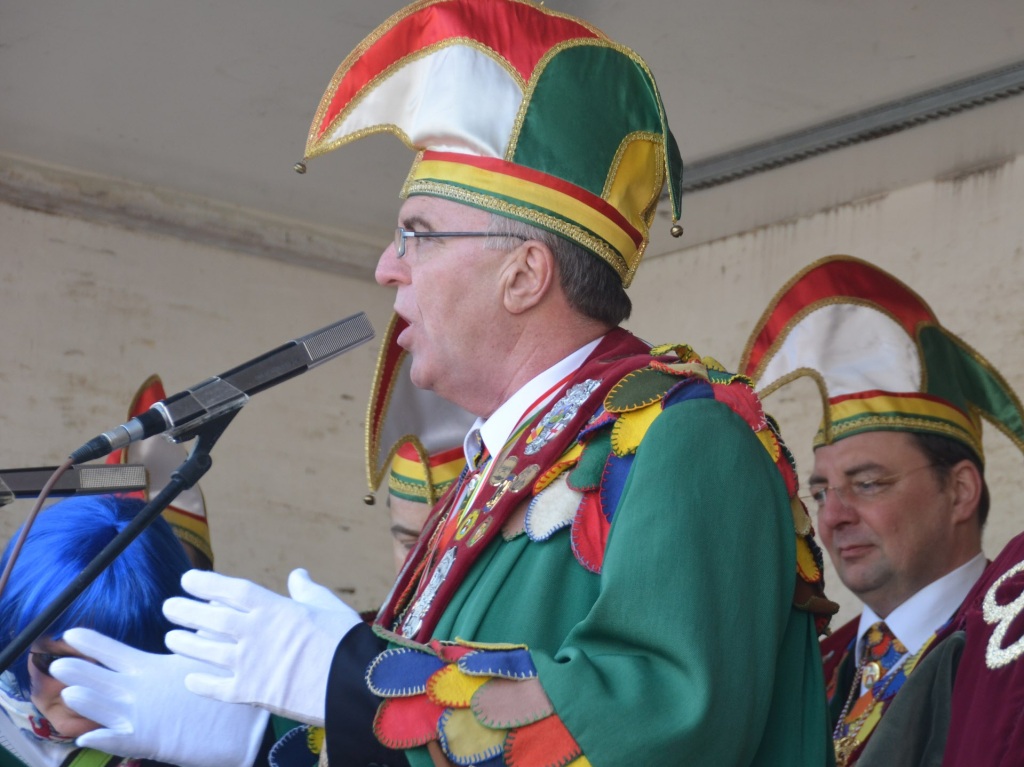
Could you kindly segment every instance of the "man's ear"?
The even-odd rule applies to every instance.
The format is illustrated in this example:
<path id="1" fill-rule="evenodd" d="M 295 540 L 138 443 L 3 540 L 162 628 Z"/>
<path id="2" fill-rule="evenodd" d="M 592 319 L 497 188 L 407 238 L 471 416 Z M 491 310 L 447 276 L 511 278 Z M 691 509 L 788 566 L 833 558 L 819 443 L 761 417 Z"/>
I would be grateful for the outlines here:
<path id="1" fill-rule="evenodd" d="M 976 515 L 982 494 L 983 478 L 978 468 L 972 461 L 965 459 L 951 467 L 949 474 L 949 491 L 953 493 L 954 517 L 955 521 L 965 521 Z"/>
<path id="2" fill-rule="evenodd" d="M 549 292 L 557 279 L 557 268 L 554 255 L 548 246 L 537 240 L 527 240 L 508 254 L 501 274 L 502 284 L 502 297 L 505 308 L 512 314 L 521 314 L 539 304 Z"/>

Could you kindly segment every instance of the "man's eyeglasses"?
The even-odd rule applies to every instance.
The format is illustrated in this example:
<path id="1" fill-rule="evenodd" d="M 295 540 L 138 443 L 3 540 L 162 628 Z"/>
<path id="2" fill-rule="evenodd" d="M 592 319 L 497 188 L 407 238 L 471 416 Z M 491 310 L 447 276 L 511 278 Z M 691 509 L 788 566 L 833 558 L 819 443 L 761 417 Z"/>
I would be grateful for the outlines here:
<path id="1" fill-rule="evenodd" d="M 394 242 L 397 258 L 401 259 L 406 255 L 407 249 L 406 241 L 410 238 L 438 238 L 461 237 L 509 237 L 524 240 L 523 236 L 512 234 L 502 234 L 487 232 L 437 232 L 433 231 L 421 232 L 398 227 L 395 231 Z"/>
<path id="2" fill-rule="evenodd" d="M 35 668 L 45 675 L 50 677 L 50 667 L 53 662 L 61 658 L 78 656 L 72 656 L 56 654 L 45 652 L 29 651 L 29 658 Z"/>
<path id="3" fill-rule="evenodd" d="M 883 496 L 902 480 L 911 474 L 929 468 L 933 468 L 935 464 L 927 464 L 900 473 L 867 479 L 854 479 L 840 485 L 828 485 L 812 484 L 809 489 L 809 495 L 802 497 L 807 506 L 815 505 L 818 511 L 822 510 L 827 500 L 829 492 L 833 492 L 842 504 L 848 507 L 853 507 L 860 503 L 870 503 Z"/>

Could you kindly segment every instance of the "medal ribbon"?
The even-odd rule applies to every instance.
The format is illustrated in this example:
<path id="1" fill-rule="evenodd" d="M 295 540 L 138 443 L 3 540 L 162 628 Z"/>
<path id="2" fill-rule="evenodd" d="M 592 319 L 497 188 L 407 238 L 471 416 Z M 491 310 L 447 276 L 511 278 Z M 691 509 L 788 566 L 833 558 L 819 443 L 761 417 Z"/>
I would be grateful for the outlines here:
<path id="1" fill-rule="evenodd" d="M 566 451 L 602 404 L 609 390 L 629 372 L 650 364 L 649 346 L 623 329 L 615 329 L 605 336 L 581 367 L 538 400 L 521 420 L 501 452 L 477 473 L 467 470 L 438 503 L 428 522 L 429 533 L 421 537 L 376 622 L 384 627 L 422 643 L 430 639 L 437 622 L 475 560 L 499 532 L 507 518 L 532 492 L 534 481 Z M 571 405 L 552 422 L 542 422 L 537 419 L 550 416 L 577 386 L 585 382 L 589 392 L 581 402 Z M 507 473 L 502 481 L 491 482 L 498 470 Z M 540 432 L 529 427 L 539 422 L 545 427 Z"/>
<path id="2" fill-rule="evenodd" d="M 442 525 L 439 539 L 435 551 L 447 551 L 460 527 L 465 521 L 470 510 L 475 507 L 476 497 L 486 486 L 496 470 L 500 470 L 499 461 L 492 461 L 485 445 L 483 454 L 477 464 L 476 481 L 471 478 L 464 493 L 460 492 L 455 505 L 457 512 L 449 516 Z M 505 446 L 515 443 L 526 429 L 530 426 L 545 406 L 549 404 L 553 396 L 562 389 L 574 374 L 570 373 L 539 396 L 520 419 L 507 440 Z M 501 455 L 506 454 L 503 448 Z"/>

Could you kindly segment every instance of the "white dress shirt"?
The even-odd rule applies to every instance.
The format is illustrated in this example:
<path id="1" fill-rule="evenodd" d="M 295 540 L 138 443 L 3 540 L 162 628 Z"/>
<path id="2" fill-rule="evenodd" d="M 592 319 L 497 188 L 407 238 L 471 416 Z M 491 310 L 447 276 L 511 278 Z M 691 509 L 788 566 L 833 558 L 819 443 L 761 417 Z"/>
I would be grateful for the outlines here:
<path id="1" fill-rule="evenodd" d="M 600 342 L 603 336 L 585 345 L 533 378 L 504 403 L 487 419 L 478 418 L 463 442 L 468 465 L 472 466 L 482 447 L 486 447 L 491 456 L 498 455 L 504 447 L 520 420 L 545 392 L 579 368 Z"/>
<path id="2" fill-rule="evenodd" d="M 892 611 L 883 621 L 908 650 L 907 657 L 912 656 L 921 649 L 931 636 L 951 618 L 975 583 L 979 580 L 986 566 L 985 554 L 980 553 L 966 563 L 923 588 Z M 858 668 L 861 660 L 861 638 L 872 625 L 883 620 L 866 604 L 859 621 L 855 657 Z"/>

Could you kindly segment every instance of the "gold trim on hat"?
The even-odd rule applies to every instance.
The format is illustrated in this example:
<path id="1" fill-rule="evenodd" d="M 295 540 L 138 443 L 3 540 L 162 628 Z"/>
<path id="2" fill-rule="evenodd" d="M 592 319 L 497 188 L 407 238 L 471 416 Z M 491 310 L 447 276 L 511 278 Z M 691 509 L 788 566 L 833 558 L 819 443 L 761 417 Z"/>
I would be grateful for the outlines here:
<path id="1" fill-rule="evenodd" d="M 408 183 L 402 190 L 403 197 L 419 194 L 439 197 L 489 210 L 508 217 L 526 221 L 558 234 L 580 245 L 593 253 L 609 264 L 623 280 L 624 287 L 628 287 L 634 270 L 630 271 L 620 253 L 605 241 L 582 228 L 555 216 L 548 215 L 529 207 L 514 205 L 508 201 L 443 182 L 414 180 Z M 642 253 L 642 248 L 637 251 Z"/>

